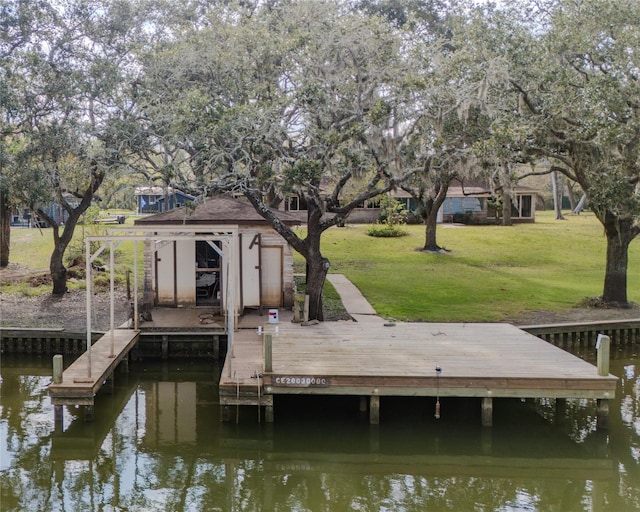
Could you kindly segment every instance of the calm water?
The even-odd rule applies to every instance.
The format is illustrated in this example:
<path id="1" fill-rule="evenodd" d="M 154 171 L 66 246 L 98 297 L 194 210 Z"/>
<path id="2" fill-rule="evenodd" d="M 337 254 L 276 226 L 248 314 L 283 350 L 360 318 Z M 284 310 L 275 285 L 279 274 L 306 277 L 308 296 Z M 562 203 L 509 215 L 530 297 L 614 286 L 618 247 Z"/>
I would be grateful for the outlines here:
<path id="1" fill-rule="evenodd" d="M 136 363 L 129 376 L 118 376 L 114 395 L 99 394 L 93 424 L 84 423 L 81 410 L 66 410 L 63 428 L 56 432 L 47 387 L 50 382 L 51 359 L 17 359 L 4 356 L 1 361 L 0 452 L 0 511 L 395 511 L 627 511 L 640 509 L 640 346 L 613 353 L 612 372 L 621 378 L 617 399 L 612 405 L 609 432 L 595 431 L 595 404 L 591 401 L 570 401 L 556 411 L 552 403 L 496 400 L 493 429 L 480 428 L 480 405 L 474 400 L 442 400 L 441 420 L 434 420 L 434 401 L 423 399 L 382 399 L 380 426 L 369 426 L 366 415 L 358 411 L 358 399 L 276 400 L 274 425 L 258 424 L 256 409 L 242 409 L 238 423 L 220 424 L 216 384 L 219 371 L 213 364 L 200 362 Z"/>

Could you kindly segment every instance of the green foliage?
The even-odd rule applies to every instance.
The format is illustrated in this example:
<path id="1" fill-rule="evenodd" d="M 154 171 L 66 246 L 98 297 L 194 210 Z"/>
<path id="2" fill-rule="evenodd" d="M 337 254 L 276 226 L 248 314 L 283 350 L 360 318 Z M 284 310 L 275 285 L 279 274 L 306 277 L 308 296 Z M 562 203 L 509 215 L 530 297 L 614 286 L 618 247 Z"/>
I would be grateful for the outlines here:
<path id="1" fill-rule="evenodd" d="M 380 198 L 380 214 L 378 222 L 367 229 L 367 235 L 375 237 L 398 237 L 408 235 L 407 231 L 399 227 L 406 224 L 407 214 L 402 204 L 395 198 L 385 194 Z"/>
<path id="2" fill-rule="evenodd" d="M 407 214 L 403 204 L 395 198 L 385 193 L 380 199 L 380 209 L 379 222 L 388 226 L 397 226 L 406 224 Z"/>
<path id="3" fill-rule="evenodd" d="M 378 223 L 373 225 L 372 225 L 367 229 L 367 233 L 369 236 L 386 238 L 391 237 L 398 237 L 407 235 L 409 233 L 407 231 L 402 229 L 397 225 L 392 225 L 384 223 Z"/>

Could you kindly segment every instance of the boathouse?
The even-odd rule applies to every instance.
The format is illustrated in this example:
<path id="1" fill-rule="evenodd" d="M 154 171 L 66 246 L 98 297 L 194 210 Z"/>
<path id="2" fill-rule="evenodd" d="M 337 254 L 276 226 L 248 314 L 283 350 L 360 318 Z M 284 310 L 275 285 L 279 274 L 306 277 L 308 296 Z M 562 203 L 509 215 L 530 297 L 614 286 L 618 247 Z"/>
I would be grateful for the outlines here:
<path id="1" fill-rule="evenodd" d="M 254 208 L 248 201 L 225 195 L 204 199 L 195 209 L 179 208 L 135 220 L 136 232 L 146 237 L 144 262 L 146 294 L 154 306 L 183 307 L 205 306 L 226 313 L 231 304 L 226 303 L 231 293 L 235 299 L 233 307 L 236 315 L 242 315 L 246 308 L 290 308 L 294 297 L 293 252 L 289 244 Z M 300 221 L 286 212 L 278 211 L 277 215 L 285 225 L 299 225 Z"/>

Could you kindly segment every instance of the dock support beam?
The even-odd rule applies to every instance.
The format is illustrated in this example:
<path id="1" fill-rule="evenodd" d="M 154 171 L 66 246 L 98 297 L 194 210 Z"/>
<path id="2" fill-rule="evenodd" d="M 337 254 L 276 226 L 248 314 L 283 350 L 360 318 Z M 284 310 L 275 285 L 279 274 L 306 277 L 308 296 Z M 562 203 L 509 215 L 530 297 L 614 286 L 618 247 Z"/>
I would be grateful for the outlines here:
<path id="1" fill-rule="evenodd" d="M 487 427 L 491 427 L 493 424 L 493 401 L 492 397 L 482 397 L 481 412 L 481 418 L 482 426 Z"/>
<path id="2" fill-rule="evenodd" d="M 54 405 L 54 423 L 56 427 L 56 428 L 62 426 L 63 420 L 63 406 L 61 405 Z"/>
<path id="3" fill-rule="evenodd" d="M 596 429 L 601 430 L 608 429 L 609 425 L 609 399 L 597 399 L 596 412 Z"/>
<path id="4" fill-rule="evenodd" d="M 265 422 L 268 423 L 273 423 L 274 421 L 274 412 L 273 395 L 269 395 L 265 397 L 264 397 L 266 402 L 265 405 Z"/>
<path id="5" fill-rule="evenodd" d="M 63 357 L 60 353 L 53 356 L 53 383 L 57 384 L 61 384 L 63 381 Z M 63 405 L 54 405 L 54 422 L 57 426 L 61 426 L 63 422 Z"/>
<path id="6" fill-rule="evenodd" d="M 599 376 L 609 376 L 610 354 L 610 340 L 609 336 L 599 334 L 597 340 L 596 344 L 597 354 L 597 370 Z"/>
<path id="7" fill-rule="evenodd" d="M 213 338 L 213 356 L 215 360 L 219 360 L 220 358 L 220 336 L 218 335 L 214 335 Z"/>
<path id="8" fill-rule="evenodd" d="M 169 339 L 168 335 L 163 335 L 162 338 L 162 359 L 167 361 L 168 357 Z"/>
<path id="9" fill-rule="evenodd" d="M 61 384 L 63 381 L 63 357 L 61 354 L 53 355 L 53 383 L 57 384 Z"/>
<path id="10" fill-rule="evenodd" d="M 597 371 L 599 376 L 609 376 L 610 354 L 610 340 L 609 336 L 598 334 L 596 343 L 597 357 Z M 597 429 L 607 429 L 609 424 L 609 399 L 598 399 L 596 409 L 596 423 Z"/>
<path id="11" fill-rule="evenodd" d="M 380 420 L 380 396 L 376 395 L 372 395 L 370 398 L 370 424 L 378 425 Z"/>
<path id="12" fill-rule="evenodd" d="M 265 333 L 263 339 L 264 364 L 264 371 L 268 373 L 273 372 L 272 347 L 272 334 L 268 333 Z"/>

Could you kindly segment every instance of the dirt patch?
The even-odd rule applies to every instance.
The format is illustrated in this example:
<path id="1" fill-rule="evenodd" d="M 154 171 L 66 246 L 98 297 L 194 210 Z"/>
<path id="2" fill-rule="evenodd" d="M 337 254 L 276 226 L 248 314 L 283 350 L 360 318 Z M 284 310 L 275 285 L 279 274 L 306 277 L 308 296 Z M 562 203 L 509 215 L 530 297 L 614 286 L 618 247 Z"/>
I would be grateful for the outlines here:
<path id="1" fill-rule="evenodd" d="M 62 328 L 71 332 L 86 332 L 86 293 L 81 290 L 73 290 L 60 297 L 55 297 L 50 294 L 32 297 L 0 293 L 0 325 L 4 327 L 49 328 Z M 110 326 L 110 304 L 109 293 L 99 292 L 94 295 L 92 302 L 92 330 L 108 330 Z M 114 307 L 114 318 L 116 327 L 121 325 L 128 320 L 130 308 L 125 292 L 117 290 L 115 294 Z"/>
<path id="2" fill-rule="evenodd" d="M 505 321 L 519 326 L 528 325 L 545 325 L 563 323 L 583 323 L 622 320 L 640 319 L 640 307 L 633 305 L 632 307 L 618 308 L 590 307 L 585 306 L 573 308 L 565 311 L 538 311 L 530 312 L 514 317 L 505 319 Z"/>

